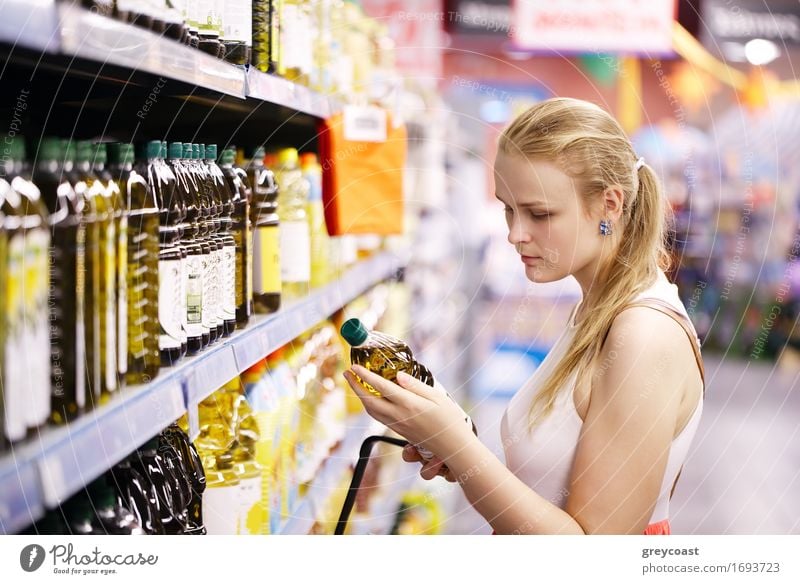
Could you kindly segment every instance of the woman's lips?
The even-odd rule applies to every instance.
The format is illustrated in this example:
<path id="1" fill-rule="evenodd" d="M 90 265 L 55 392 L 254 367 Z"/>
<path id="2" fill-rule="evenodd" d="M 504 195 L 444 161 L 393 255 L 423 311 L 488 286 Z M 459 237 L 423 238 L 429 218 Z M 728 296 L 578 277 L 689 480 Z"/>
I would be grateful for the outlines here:
<path id="1" fill-rule="evenodd" d="M 536 263 L 537 262 L 541 260 L 542 260 L 542 258 L 538 256 L 531 256 L 521 255 L 521 259 L 523 263 L 528 264 Z"/>

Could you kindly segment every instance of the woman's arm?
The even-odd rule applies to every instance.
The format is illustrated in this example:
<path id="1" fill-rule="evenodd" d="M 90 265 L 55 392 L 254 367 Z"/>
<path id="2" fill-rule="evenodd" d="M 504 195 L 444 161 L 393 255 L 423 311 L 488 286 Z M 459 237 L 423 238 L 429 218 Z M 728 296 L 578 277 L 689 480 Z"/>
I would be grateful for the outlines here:
<path id="1" fill-rule="evenodd" d="M 598 362 L 606 364 L 594 378 L 590 402 L 573 465 L 566 509 L 561 509 L 538 494 L 517 478 L 464 424 L 460 411 L 448 398 L 432 393 L 429 387 L 408 376 L 398 376 L 400 387 L 362 368 L 354 367 L 356 373 L 381 391 L 385 398 L 376 398 L 365 391 L 348 372 L 348 380 L 371 415 L 411 441 L 432 451 L 444 462 L 461 485 L 470 503 L 501 534 L 522 533 L 541 534 L 642 533 L 658 497 L 677 418 L 684 376 L 691 372 L 677 356 L 686 340 L 684 331 L 668 316 L 646 308 L 631 308 L 616 318 Z"/>

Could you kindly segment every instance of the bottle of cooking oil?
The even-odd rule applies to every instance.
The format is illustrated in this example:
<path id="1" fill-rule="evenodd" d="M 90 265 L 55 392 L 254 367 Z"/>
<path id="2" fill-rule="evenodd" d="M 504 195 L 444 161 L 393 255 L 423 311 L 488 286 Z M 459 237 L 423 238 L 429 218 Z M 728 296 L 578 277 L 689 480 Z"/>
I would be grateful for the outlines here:
<path id="1" fill-rule="evenodd" d="M 282 35 L 282 17 L 284 0 L 270 0 L 269 21 L 269 44 L 270 48 L 269 67 L 268 72 L 271 73 L 281 75 L 283 70 L 282 62 L 282 54 L 283 48 L 281 43 Z"/>
<path id="2" fill-rule="evenodd" d="M 196 0 L 198 14 L 198 18 L 197 22 L 198 26 L 199 38 L 198 48 L 203 51 L 213 56 L 219 56 L 222 47 L 220 40 L 220 32 L 218 28 L 219 14 L 219 3 L 215 0 Z"/>
<path id="3" fill-rule="evenodd" d="M 175 224 L 178 234 L 177 246 L 181 255 L 180 268 L 180 280 L 179 287 L 180 299 L 179 306 L 181 329 L 181 357 L 185 356 L 187 352 L 186 313 L 186 296 L 185 292 L 186 278 L 186 267 L 187 252 L 183 242 L 187 208 L 182 192 L 178 187 L 178 180 L 171 165 L 167 163 L 169 149 L 166 141 L 162 141 L 159 161 L 159 166 L 169 184 L 175 183 L 174 197 L 176 202 L 177 214 Z M 182 147 L 181 145 L 174 149 L 179 160 Z"/>
<path id="4" fill-rule="evenodd" d="M 224 336 L 230 336 L 236 328 L 236 297 L 235 293 L 236 255 L 236 242 L 231 233 L 232 227 L 233 199 L 229 186 L 221 169 L 216 163 L 217 153 L 217 144 L 208 144 L 206 148 L 206 157 L 205 161 L 214 187 L 214 191 L 219 200 L 220 205 L 218 238 L 222 248 L 220 258 L 220 301 L 221 317 L 224 327 Z"/>
<path id="5" fill-rule="evenodd" d="M 245 173 L 240 169 L 232 165 L 236 152 L 232 149 L 226 149 L 222 154 L 221 169 L 231 193 L 232 201 L 232 235 L 234 239 L 236 248 L 235 269 L 235 290 L 236 320 L 238 328 L 245 328 L 253 312 L 253 231 L 250 217 L 251 195 L 250 189 Z"/>
<path id="6" fill-rule="evenodd" d="M 24 279 L 24 232 L 21 216 L 21 198 L 9 184 L 13 179 L 13 160 L 4 156 L 0 163 L 0 215 L 3 221 L 0 233 L 0 292 L 3 310 L 0 332 L 2 356 L 2 398 L 3 418 L 0 422 L 3 432 L 2 438 L 3 450 L 7 443 L 19 442 L 25 438 L 27 429 L 25 410 L 27 403 L 24 388 L 24 333 L 22 283 Z"/>
<path id="7" fill-rule="evenodd" d="M 156 275 L 157 317 L 152 320 L 158 324 L 157 337 L 158 343 L 159 361 L 166 366 L 176 363 L 181 357 L 181 325 L 182 321 L 181 308 L 181 255 L 179 245 L 179 231 L 178 224 L 181 212 L 175 178 L 170 169 L 161 164 L 161 141 L 151 141 L 146 144 L 144 156 L 139 166 L 139 172 L 147 177 L 148 187 L 158 211 L 159 222 L 158 235 L 157 269 L 151 271 Z"/>
<path id="8" fill-rule="evenodd" d="M 6 137 L 2 143 L 10 148 L 9 157 L 4 161 L 11 188 L 17 194 L 19 223 L 14 233 L 9 235 L 9 253 L 13 263 L 21 262 L 21 272 L 17 268 L 9 271 L 22 279 L 10 282 L 9 296 L 21 295 L 9 305 L 21 310 L 21 352 L 14 357 L 18 363 L 5 362 L 7 367 L 22 367 L 16 388 L 9 388 L 12 393 L 20 390 L 25 421 L 29 435 L 34 435 L 50 418 L 51 400 L 51 362 L 49 340 L 49 315 L 48 302 L 50 273 L 48 252 L 51 242 L 47 210 L 39 190 L 31 180 L 25 164 L 25 145 L 22 137 Z"/>
<path id="9" fill-rule="evenodd" d="M 48 304 L 50 332 L 51 396 L 51 422 L 63 424 L 79 415 L 86 404 L 84 304 L 85 290 L 85 244 L 86 228 L 82 221 L 84 203 L 69 182 L 63 165 L 64 153 L 60 141 L 54 138 L 44 138 L 39 146 L 33 180 L 40 190 L 49 214 L 49 225 L 51 233 L 50 259 L 49 263 L 50 281 Z"/>
<path id="10" fill-rule="evenodd" d="M 215 343 L 217 338 L 216 305 L 213 291 L 216 285 L 216 272 L 214 268 L 216 245 L 210 239 L 213 227 L 213 203 L 207 191 L 208 185 L 199 164 L 200 157 L 199 144 L 192 144 L 191 164 L 189 168 L 195 180 L 197 201 L 200 214 L 198 222 L 200 231 L 197 240 L 202 249 L 203 292 L 202 313 L 202 319 L 204 346 Z"/>
<path id="11" fill-rule="evenodd" d="M 209 239 L 213 249 L 212 255 L 214 279 L 213 293 L 213 302 L 215 307 L 213 316 L 216 325 L 218 341 L 224 336 L 224 313 L 222 307 L 222 293 L 224 272 L 223 267 L 223 252 L 224 242 L 221 234 L 222 228 L 222 215 L 223 207 L 222 196 L 214 180 L 208 163 L 204 144 L 199 144 L 200 154 L 199 166 L 203 179 L 206 193 L 211 209 L 211 219 L 209 225 Z"/>
<path id="12" fill-rule="evenodd" d="M 234 466 L 233 456 L 228 452 L 214 453 L 210 451 L 200 450 L 206 477 L 206 488 L 203 494 L 203 502 L 204 521 L 208 535 L 233 535 L 237 534 L 240 518 L 241 501 L 238 476 Z"/>
<path id="13" fill-rule="evenodd" d="M 346 321 L 341 328 L 341 335 L 351 346 L 351 362 L 372 371 L 391 381 L 396 382 L 397 371 L 402 371 L 433 387 L 434 383 L 432 375 L 428 369 L 414 359 L 411 351 L 407 344 L 397 338 L 375 331 L 368 331 L 361 321 L 355 317 Z M 362 381 L 363 385 L 373 394 L 381 396 L 376 389 Z"/>
<path id="14" fill-rule="evenodd" d="M 100 312 L 101 269 L 100 258 L 101 226 L 99 221 L 101 217 L 95 201 L 87 196 L 88 187 L 86 179 L 90 172 L 90 161 L 91 149 L 82 148 L 79 157 L 76 141 L 62 140 L 62 146 L 64 153 L 64 169 L 83 206 L 82 222 L 86 229 L 85 245 L 84 320 L 87 406 L 100 398 L 102 385 Z"/>
<path id="15" fill-rule="evenodd" d="M 330 272 L 329 238 L 326 227 L 322 197 L 322 169 L 317 160 L 317 155 L 311 152 L 300 155 L 301 170 L 309 186 L 308 205 L 307 211 L 309 223 L 310 239 L 311 271 L 310 286 L 315 289 L 328 283 L 331 277 Z"/>
<path id="16" fill-rule="evenodd" d="M 264 149 L 259 147 L 255 151 L 246 171 L 253 191 L 253 197 L 250 215 L 254 230 L 253 237 L 253 300 L 256 313 L 268 314 L 276 311 L 280 308 L 281 290 L 279 220 L 277 209 L 278 188 L 272 171 L 263 165 Z M 230 159 L 234 155 L 231 150 Z"/>
<path id="17" fill-rule="evenodd" d="M 205 288 L 204 257 L 206 252 L 200 244 L 201 228 L 203 218 L 196 180 L 191 168 L 193 151 L 191 143 L 183 143 L 181 160 L 174 159 L 170 161 L 186 204 L 187 213 L 183 241 L 187 250 L 186 279 L 187 339 L 188 354 L 193 355 L 209 344 L 209 330 L 203 326 L 202 316 L 204 299 L 203 294 Z"/>
<path id="18" fill-rule="evenodd" d="M 113 195 L 109 192 L 108 177 L 105 169 L 106 157 L 104 144 L 93 145 L 87 142 L 78 143 L 78 153 L 79 159 L 87 158 L 91 163 L 90 171 L 84 179 L 87 185 L 86 195 L 87 201 L 96 206 L 100 222 L 100 306 L 101 360 L 102 383 L 99 395 L 93 395 L 94 405 L 105 402 L 118 388 L 117 293 L 117 257 L 118 240 Z"/>
<path id="19" fill-rule="evenodd" d="M 154 194 L 143 175 L 133 168 L 134 149 L 132 144 L 115 143 L 107 145 L 110 163 L 109 171 L 115 183 L 119 185 L 128 223 L 127 247 L 121 252 L 127 255 L 127 270 L 126 274 L 128 295 L 127 312 L 127 344 L 128 348 L 126 382 L 132 384 L 146 384 L 158 375 L 160 364 L 159 340 L 160 302 L 159 296 L 161 292 L 159 245 L 159 210 Z M 154 146 L 161 147 L 157 141 Z"/>
<path id="20" fill-rule="evenodd" d="M 308 294 L 311 274 L 310 239 L 307 210 L 309 186 L 298 165 L 298 151 L 293 148 L 285 148 L 278 153 L 278 166 L 276 177 L 280 191 L 278 199 L 278 211 L 280 223 L 281 275 L 282 283 L 282 300 L 298 299 Z"/>
<path id="21" fill-rule="evenodd" d="M 113 215 L 116 237 L 115 260 L 116 304 L 115 322 L 117 345 L 116 351 L 117 361 L 117 382 L 119 387 L 124 387 L 126 382 L 128 355 L 128 297 L 127 278 L 128 268 L 127 264 L 128 254 L 128 212 L 123 199 L 123 189 L 108 169 L 108 157 L 107 144 L 103 143 L 95 145 L 93 170 L 107 183 L 106 194 Z"/>
<path id="22" fill-rule="evenodd" d="M 251 62 L 252 66 L 262 72 L 267 73 L 269 66 L 269 22 L 270 0 L 253 0 L 252 5 L 252 47 Z"/>
<path id="23" fill-rule="evenodd" d="M 299 84 L 308 85 L 310 71 L 312 60 L 312 46 L 313 38 L 311 28 L 312 24 L 308 3 L 303 0 L 282 0 L 280 8 L 280 36 L 281 48 L 278 73 L 282 76 Z"/>
<path id="24" fill-rule="evenodd" d="M 178 424 L 174 423 L 162 432 L 162 438 L 171 444 L 177 453 L 185 476 L 188 480 L 191 488 L 191 498 L 188 507 L 186 535 L 205 535 L 206 531 L 203 520 L 202 507 L 202 496 L 206 486 L 206 479 L 201 460 L 197 450 L 191 442 L 188 436 Z"/>

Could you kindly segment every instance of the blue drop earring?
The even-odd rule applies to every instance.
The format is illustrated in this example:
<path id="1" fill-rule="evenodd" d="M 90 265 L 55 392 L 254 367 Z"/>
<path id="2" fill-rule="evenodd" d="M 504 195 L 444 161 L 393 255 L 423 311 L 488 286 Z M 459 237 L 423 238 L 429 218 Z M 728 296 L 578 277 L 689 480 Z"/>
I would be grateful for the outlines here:
<path id="1" fill-rule="evenodd" d="M 608 236 L 612 234 L 612 224 L 610 220 L 602 219 L 600 222 L 600 234 L 604 236 Z"/>

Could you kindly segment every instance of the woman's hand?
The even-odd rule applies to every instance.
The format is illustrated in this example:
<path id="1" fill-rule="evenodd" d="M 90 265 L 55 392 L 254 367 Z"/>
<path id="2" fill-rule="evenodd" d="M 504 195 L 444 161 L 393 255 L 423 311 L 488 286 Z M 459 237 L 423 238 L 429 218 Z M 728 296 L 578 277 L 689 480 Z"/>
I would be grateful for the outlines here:
<path id="1" fill-rule="evenodd" d="M 432 452 L 438 460 L 433 459 L 426 463 L 423 476 L 441 472 L 441 462 L 464 446 L 467 442 L 475 437 L 469 424 L 465 423 L 465 413 L 444 391 L 439 391 L 402 372 L 398 373 L 396 384 L 355 364 L 351 370 L 344 373 L 345 378 L 362 402 L 368 414 L 384 424 L 416 446 L 420 446 Z M 375 396 L 362 386 L 358 377 L 381 393 L 382 397 Z"/>
<path id="2" fill-rule="evenodd" d="M 444 477 L 448 482 L 455 483 L 456 479 L 443 461 L 435 456 L 428 461 L 423 458 L 415 446 L 410 444 L 404 447 L 402 454 L 403 460 L 410 463 L 419 462 L 423 464 L 419 475 L 426 480 L 431 480 L 438 476 Z"/>

